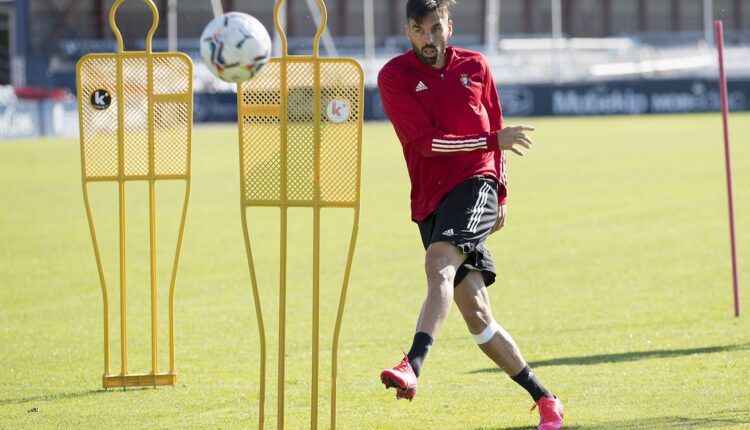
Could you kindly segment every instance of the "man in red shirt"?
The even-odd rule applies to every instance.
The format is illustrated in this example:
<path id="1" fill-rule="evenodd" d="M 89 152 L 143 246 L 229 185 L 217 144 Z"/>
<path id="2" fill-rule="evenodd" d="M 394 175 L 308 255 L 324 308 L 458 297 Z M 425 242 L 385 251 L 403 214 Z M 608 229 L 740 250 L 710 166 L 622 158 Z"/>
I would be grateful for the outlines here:
<path id="1" fill-rule="evenodd" d="M 378 85 L 384 108 L 402 145 L 412 186 L 411 199 L 412 218 L 418 225 L 426 251 L 425 266 L 428 290 L 417 324 L 416 332 L 410 351 L 398 365 L 381 373 L 381 379 L 387 388 L 395 387 L 397 398 L 413 399 L 422 364 L 454 301 L 480 349 L 531 395 L 541 414 L 540 430 L 549 430 L 562 428 L 562 403 L 542 386 L 523 358 L 516 344 L 507 332 L 494 321 L 486 288 L 495 281 L 494 262 L 484 244 L 486 237 L 504 225 L 506 196 L 505 154 L 509 151 L 523 156 L 521 148 L 530 148 L 532 140 L 525 132 L 534 130 L 530 126 L 503 127 L 501 108 L 495 84 L 485 59 L 479 53 L 448 46 L 447 41 L 452 32 L 449 9 L 455 0 L 409 0 L 406 6 L 407 24 L 406 31 L 414 49 L 393 59 L 379 72 Z"/>

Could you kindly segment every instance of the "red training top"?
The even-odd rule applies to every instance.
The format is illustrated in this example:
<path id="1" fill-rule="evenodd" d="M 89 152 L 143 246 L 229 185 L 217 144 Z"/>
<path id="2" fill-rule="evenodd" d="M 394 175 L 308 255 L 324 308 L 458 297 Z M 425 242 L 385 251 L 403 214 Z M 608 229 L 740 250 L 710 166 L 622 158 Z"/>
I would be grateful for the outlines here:
<path id="1" fill-rule="evenodd" d="M 448 46 L 446 50 L 446 65 L 441 69 L 436 69 L 419 61 L 414 52 L 410 51 L 391 60 L 383 67 L 378 76 L 378 85 L 385 112 L 392 123 L 402 145 L 412 185 L 411 199 L 412 219 L 419 222 L 435 211 L 442 198 L 457 185 L 473 176 L 480 175 L 492 177 L 501 184 L 500 203 L 504 204 L 506 180 L 504 155 L 498 148 L 497 131 L 502 128 L 502 112 L 495 84 L 484 57 L 480 53 Z"/>

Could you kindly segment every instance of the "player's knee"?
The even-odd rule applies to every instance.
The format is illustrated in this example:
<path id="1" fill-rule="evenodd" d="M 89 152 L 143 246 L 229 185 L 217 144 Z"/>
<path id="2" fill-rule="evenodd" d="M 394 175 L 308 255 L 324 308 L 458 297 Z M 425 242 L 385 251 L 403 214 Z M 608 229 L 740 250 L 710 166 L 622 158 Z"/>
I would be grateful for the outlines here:
<path id="1" fill-rule="evenodd" d="M 456 270 L 451 266 L 442 266 L 438 264 L 426 264 L 426 272 L 428 283 L 428 285 L 437 287 L 438 286 L 447 286 L 445 289 L 453 290 L 453 282 L 455 278 Z"/>
<path id="2" fill-rule="evenodd" d="M 488 315 L 480 309 L 474 309 L 462 312 L 462 315 L 469 330 L 472 334 L 478 334 L 482 332 L 490 323 L 492 321 L 492 317 Z"/>
<path id="3" fill-rule="evenodd" d="M 453 285 L 456 273 L 456 268 L 452 265 L 451 258 L 444 253 L 439 247 L 430 246 L 427 251 L 425 261 L 425 270 L 429 285 L 446 284 Z"/>
<path id="4" fill-rule="evenodd" d="M 428 294 L 445 302 L 452 302 L 454 290 L 453 285 L 453 280 L 455 276 L 455 270 L 450 266 L 442 269 L 434 268 L 432 270 L 428 270 L 427 276 L 428 282 Z"/>
<path id="5" fill-rule="evenodd" d="M 490 310 L 485 304 L 477 301 L 473 301 L 469 303 L 463 303 L 459 308 L 467 327 L 472 334 L 476 334 L 480 333 L 494 320 Z"/>
<path id="6" fill-rule="evenodd" d="M 435 304 L 439 303 L 441 307 L 447 308 L 449 309 L 452 303 L 453 299 L 453 289 L 450 285 L 443 283 L 432 284 L 434 283 L 428 283 L 428 289 L 427 296 L 430 301 Z"/>

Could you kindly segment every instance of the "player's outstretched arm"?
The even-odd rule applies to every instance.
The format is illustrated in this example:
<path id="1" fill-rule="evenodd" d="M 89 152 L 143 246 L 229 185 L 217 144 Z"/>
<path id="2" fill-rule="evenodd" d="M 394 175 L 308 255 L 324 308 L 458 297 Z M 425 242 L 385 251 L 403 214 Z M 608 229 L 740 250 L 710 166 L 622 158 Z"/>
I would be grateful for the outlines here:
<path id="1" fill-rule="evenodd" d="M 530 150 L 533 140 L 525 132 L 536 130 L 533 126 L 523 125 L 506 127 L 499 131 L 498 132 L 498 145 L 500 150 L 508 150 L 520 156 L 524 155 L 523 151 L 519 147 L 519 146 Z"/>

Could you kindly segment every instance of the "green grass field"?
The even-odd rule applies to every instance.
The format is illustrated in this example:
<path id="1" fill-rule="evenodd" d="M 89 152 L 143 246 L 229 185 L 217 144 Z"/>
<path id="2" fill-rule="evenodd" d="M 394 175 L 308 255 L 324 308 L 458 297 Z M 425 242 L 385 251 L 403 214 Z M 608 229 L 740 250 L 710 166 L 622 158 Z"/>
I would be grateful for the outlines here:
<path id="1" fill-rule="evenodd" d="M 535 147 L 524 158 L 510 157 L 511 194 L 507 226 L 488 241 L 499 268 L 499 282 L 490 288 L 496 319 L 512 334 L 542 382 L 565 402 L 567 428 L 596 429 L 750 428 L 750 114 L 732 116 L 735 198 L 744 316 L 733 318 L 726 196 L 720 119 L 718 115 L 532 119 L 507 122 L 536 124 Z M 79 150 L 77 139 L 2 142 L 0 153 L 0 428 L 254 428 L 257 422 L 258 334 L 240 224 L 236 127 L 201 127 L 194 134 L 193 186 L 175 300 L 178 387 L 102 391 L 102 300 L 81 192 Z M 529 415 L 530 397 L 479 352 L 455 308 L 426 362 L 415 402 L 399 401 L 379 383 L 378 372 L 400 360 L 401 348 L 408 349 L 424 292 L 423 253 L 416 227 L 408 217 L 408 179 L 400 147 L 389 123 L 370 123 L 364 129 L 362 217 L 341 339 L 338 396 L 338 427 L 344 429 L 535 429 L 537 414 Z M 287 370 L 287 429 L 309 428 L 310 304 L 311 216 L 300 208 L 291 217 Z M 145 202 L 130 198 L 128 210 L 135 219 L 130 230 L 130 370 L 149 371 L 147 247 L 144 242 Z M 249 212 L 269 337 L 269 388 L 267 428 L 275 428 L 276 312 L 274 286 L 277 278 L 278 230 L 274 210 Z M 332 327 L 351 215 L 344 211 L 327 215 L 324 236 L 321 427 L 327 426 L 329 356 Z M 111 294 L 115 294 L 115 196 L 112 188 L 95 190 Z M 165 282 L 177 211 L 166 204 L 159 221 L 167 244 L 160 247 L 160 281 Z M 112 299 L 113 370 L 120 368 L 116 293 Z M 180 186 L 159 188 L 168 203 L 180 203 Z M 132 196 L 143 196 L 143 187 L 135 185 Z"/>

